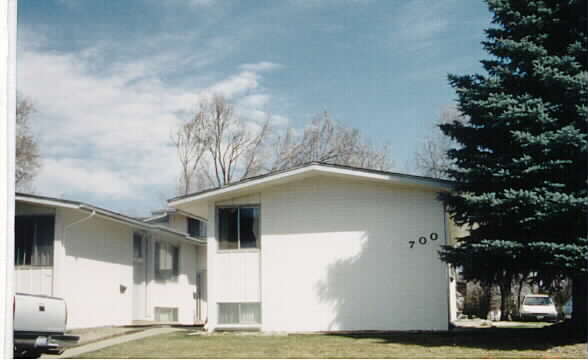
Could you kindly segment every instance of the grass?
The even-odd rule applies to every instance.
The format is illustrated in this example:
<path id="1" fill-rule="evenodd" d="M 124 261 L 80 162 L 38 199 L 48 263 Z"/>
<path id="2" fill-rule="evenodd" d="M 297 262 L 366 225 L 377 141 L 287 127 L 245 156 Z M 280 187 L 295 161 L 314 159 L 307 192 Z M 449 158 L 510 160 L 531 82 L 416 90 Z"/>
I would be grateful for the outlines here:
<path id="1" fill-rule="evenodd" d="M 503 328 L 477 329 L 437 333 L 399 333 L 347 334 L 275 335 L 271 336 L 254 334 L 220 333 L 208 336 L 190 335 L 189 330 L 147 338 L 115 346 L 91 353 L 84 354 L 81 358 L 586 358 L 586 339 L 575 339 L 552 326 L 541 329 L 507 329 Z"/>

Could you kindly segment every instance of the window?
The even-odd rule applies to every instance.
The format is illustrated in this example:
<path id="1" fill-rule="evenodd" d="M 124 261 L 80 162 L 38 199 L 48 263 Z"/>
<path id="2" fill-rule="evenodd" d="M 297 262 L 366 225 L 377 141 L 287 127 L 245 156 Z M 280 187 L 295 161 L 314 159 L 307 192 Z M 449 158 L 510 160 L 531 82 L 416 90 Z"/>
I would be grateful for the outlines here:
<path id="1" fill-rule="evenodd" d="M 261 308 L 260 303 L 219 303 L 219 319 L 218 324 L 233 325 L 240 324 L 245 325 L 250 324 L 252 325 L 261 323 Z"/>
<path id="2" fill-rule="evenodd" d="M 524 305 L 551 305 L 552 303 L 551 299 L 547 297 L 526 297 L 524 301 Z"/>
<path id="3" fill-rule="evenodd" d="M 178 320 L 178 308 L 159 307 L 155 307 L 155 321 L 168 322 L 177 322 Z"/>
<path id="4" fill-rule="evenodd" d="M 219 250 L 234 249 L 259 248 L 259 217 L 260 211 L 259 207 L 248 206 L 244 207 L 226 207 L 218 208 L 218 228 Z"/>
<path id="5" fill-rule="evenodd" d="M 206 237 L 206 223 L 202 221 L 195 219 L 191 218 L 187 218 L 188 226 L 188 234 L 193 237 Z"/>
<path id="6" fill-rule="evenodd" d="M 53 266 L 53 261 L 54 229 L 55 217 L 52 215 L 46 215 L 24 216 L 15 216 L 15 265 L 48 266 Z"/>
<path id="7" fill-rule="evenodd" d="M 165 242 L 155 242 L 155 278 L 158 280 L 175 280 L 179 273 L 179 247 Z"/>
<path id="8" fill-rule="evenodd" d="M 140 232 L 135 232 L 133 235 L 133 257 L 136 261 L 137 260 L 143 259 L 144 255 L 143 240 L 143 234 L 139 233 Z"/>

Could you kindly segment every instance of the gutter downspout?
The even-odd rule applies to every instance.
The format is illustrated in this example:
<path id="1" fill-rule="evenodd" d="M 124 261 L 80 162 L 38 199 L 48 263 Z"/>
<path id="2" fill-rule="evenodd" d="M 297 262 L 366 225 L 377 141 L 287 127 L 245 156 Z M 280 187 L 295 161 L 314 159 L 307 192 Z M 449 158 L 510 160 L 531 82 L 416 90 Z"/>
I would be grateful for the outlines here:
<path id="1" fill-rule="evenodd" d="M 65 233 L 68 229 L 74 225 L 84 222 L 95 216 L 96 212 L 96 210 L 94 209 L 92 209 L 92 213 L 88 216 L 74 222 L 66 225 L 64 227 L 64 240 L 65 238 Z M 64 242 L 65 244 L 65 241 Z"/>

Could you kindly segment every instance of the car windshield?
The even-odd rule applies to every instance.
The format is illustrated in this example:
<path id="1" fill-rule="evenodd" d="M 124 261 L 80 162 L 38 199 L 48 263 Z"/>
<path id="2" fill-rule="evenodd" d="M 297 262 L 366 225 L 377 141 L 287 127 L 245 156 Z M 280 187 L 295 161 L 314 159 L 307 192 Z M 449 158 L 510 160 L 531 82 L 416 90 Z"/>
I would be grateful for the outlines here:
<path id="1" fill-rule="evenodd" d="M 552 302 L 550 298 L 546 297 L 527 297 L 524 302 L 524 305 L 548 305 L 552 304 Z"/>

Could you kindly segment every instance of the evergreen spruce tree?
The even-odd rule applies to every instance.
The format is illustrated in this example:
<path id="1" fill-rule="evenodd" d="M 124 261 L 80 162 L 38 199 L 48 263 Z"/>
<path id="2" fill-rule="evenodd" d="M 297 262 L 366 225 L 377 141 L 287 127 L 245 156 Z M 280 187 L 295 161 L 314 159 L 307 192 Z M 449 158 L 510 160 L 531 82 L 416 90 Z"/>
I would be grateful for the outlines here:
<path id="1" fill-rule="evenodd" d="M 573 323 L 585 330 L 587 319 L 588 245 L 587 234 L 587 194 L 588 46 L 587 0 L 486 0 L 493 15 L 493 27 L 487 30 L 483 47 L 492 56 L 482 62 L 486 75 L 449 75 L 450 84 L 456 91 L 459 110 L 468 117 L 468 121 L 441 125 L 441 130 L 457 142 L 458 146 L 447 153 L 456 166 L 447 172 L 457 183 L 455 191 L 442 197 L 457 224 L 471 227 L 470 234 L 460 240 L 458 247 L 444 247 L 440 254 L 444 261 L 463 268 L 466 278 L 500 286 L 503 300 L 503 316 L 512 281 L 517 275 L 530 273 L 546 281 L 565 276 L 573 279 Z"/>

